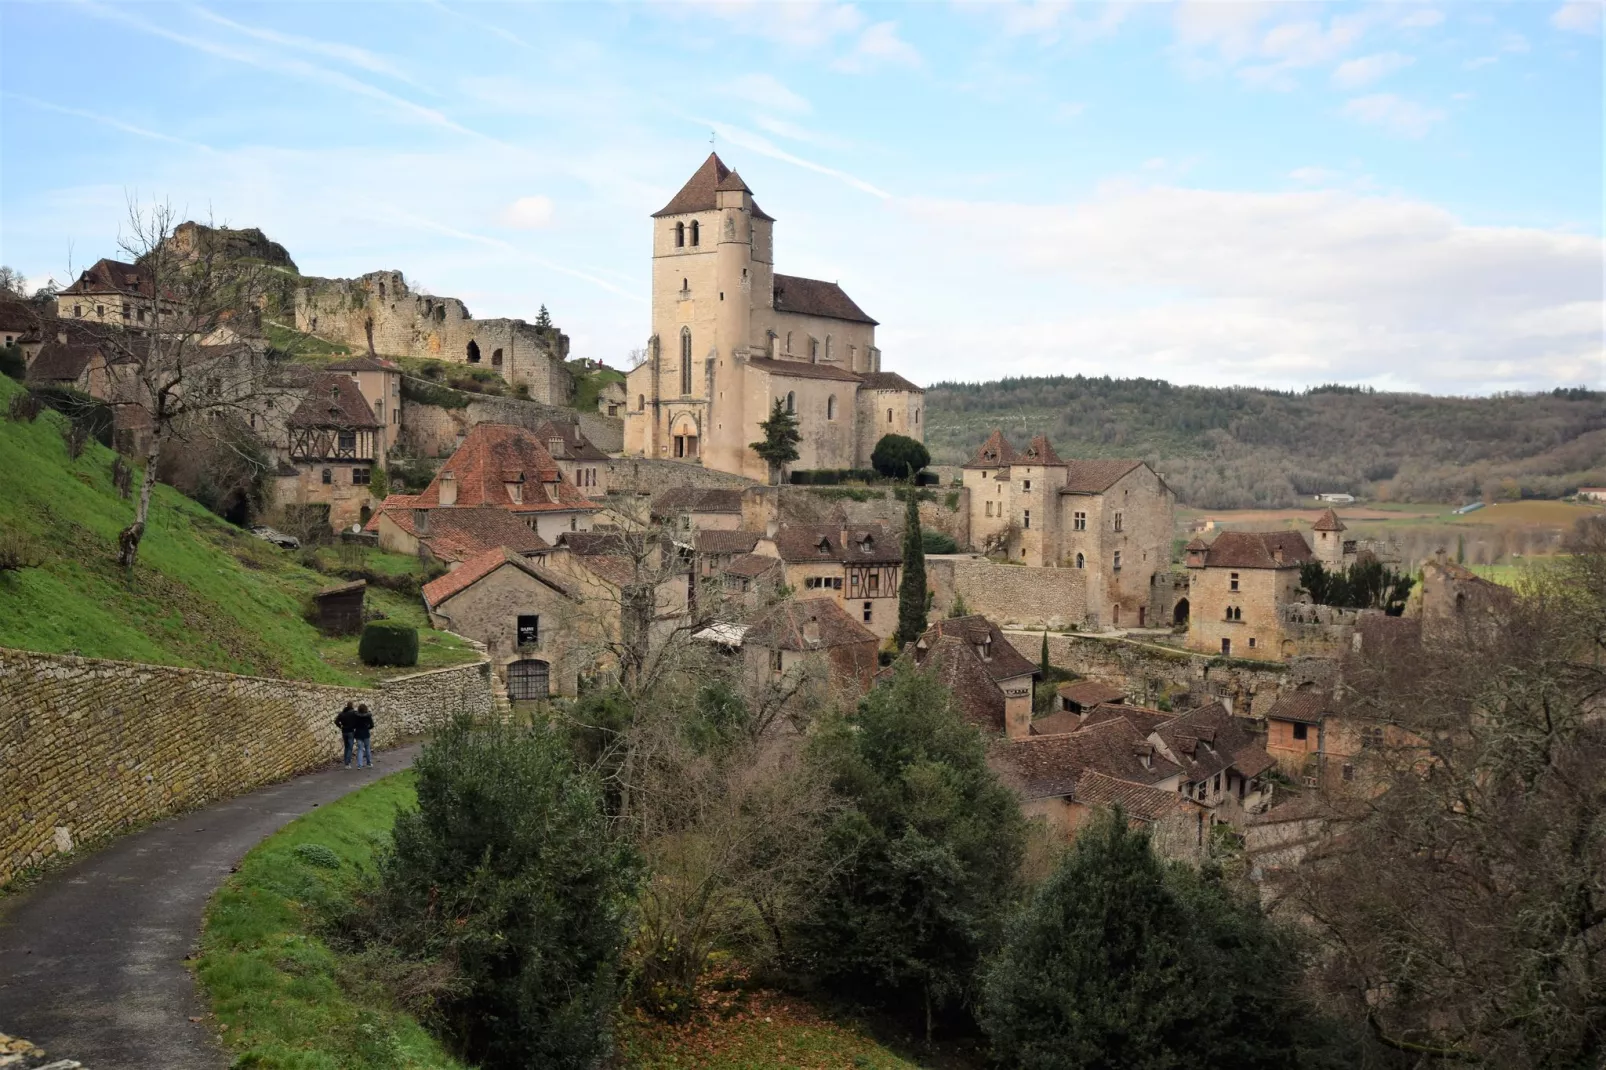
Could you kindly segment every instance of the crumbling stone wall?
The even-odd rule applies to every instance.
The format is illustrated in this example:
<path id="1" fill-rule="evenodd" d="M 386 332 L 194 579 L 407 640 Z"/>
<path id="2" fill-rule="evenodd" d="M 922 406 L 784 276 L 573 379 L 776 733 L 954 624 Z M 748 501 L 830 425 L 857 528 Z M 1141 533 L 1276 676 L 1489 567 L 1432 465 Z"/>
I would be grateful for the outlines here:
<path id="1" fill-rule="evenodd" d="M 928 583 L 934 591 L 932 616 L 948 616 L 957 595 L 962 597 L 968 612 L 983 614 L 1003 626 L 1056 629 L 1081 625 L 1087 618 L 1086 570 L 997 564 L 977 554 L 927 556 L 926 565 Z M 1038 652 L 1035 648 L 1030 655 L 1035 663 Z"/>
<path id="2" fill-rule="evenodd" d="M 399 445 L 416 456 L 441 457 L 451 455 L 472 426 L 483 423 L 509 424 L 535 430 L 548 421 L 571 422 L 577 420 L 585 436 L 602 451 L 612 453 L 622 448 L 622 420 L 523 399 L 486 396 L 476 398 L 463 408 L 453 409 L 407 401 L 401 406 Z"/>
<path id="3" fill-rule="evenodd" d="M 493 708 L 487 665 L 480 663 L 400 677 L 369 690 L 172 667 L 0 649 L 0 887 L 22 870 L 58 852 L 188 808 L 235 795 L 325 765 L 339 754 L 340 737 L 332 721 L 347 701 L 364 702 L 375 712 L 375 747 L 386 747 L 459 715 L 489 717 Z"/>
<path id="4" fill-rule="evenodd" d="M 608 466 L 608 487 L 615 493 L 647 495 L 652 498 L 667 490 L 678 487 L 693 487 L 709 489 L 745 489 L 755 485 L 753 480 L 744 476 L 720 471 L 683 461 L 636 457 L 611 459 Z"/>
<path id="5" fill-rule="evenodd" d="M 1183 692 L 1190 707 L 1219 699 L 1240 717 L 1260 718 L 1284 694 L 1291 693 L 1303 684 L 1330 687 L 1338 672 L 1337 662 L 1323 658 L 1298 658 L 1282 663 L 1269 663 L 1263 667 L 1115 636 L 1049 634 L 1048 639 L 1051 664 L 1123 689 L 1134 702 L 1152 704 L 1167 694 L 1178 700 Z M 1035 663 L 1041 652 L 1042 633 L 1006 632 L 1012 644 Z"/>
<path id="6" fill-rule="evenodd" d="M 527 384 L 531 398 L 550 404 L 567 404 L 573 397 L 572 377 L 563 364 L 568 354 L 568 337 L 555 329 L 545 330 L 519 319 L 474 320 L 461 300 L 413 292 L 400 271 L 378 271 L 353 279 L 306 278 L 295 294 L 295 328 L 364 351 L 371 345 L 378 354 L 442 360 L 494 370 L 513 383 Z"/>

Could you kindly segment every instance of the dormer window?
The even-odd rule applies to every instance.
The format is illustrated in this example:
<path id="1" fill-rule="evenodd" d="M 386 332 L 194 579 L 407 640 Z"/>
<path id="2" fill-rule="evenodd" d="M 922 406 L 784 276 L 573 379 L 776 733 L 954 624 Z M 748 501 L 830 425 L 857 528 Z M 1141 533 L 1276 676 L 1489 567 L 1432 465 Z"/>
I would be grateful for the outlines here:
<path id="1" fill-rule="evenodd" d="M 991 645 L 992 641 L 990 635 L 987 635 L 976 647 L 978 655 L 985 661 L 990 661 L 991 657 Z"/>
<path id="2" fill-rule="evenodd" d="M 868 554 L 872 552 L 874 547 L 872 536 L 866 535 L 860 543 L 860 547 L 861 553 Z"/>
<path id="3" fill-rule="evenodd" d="M 822 537 L 817 545 L 817 550 L 821 555 L 830 553 L 830 546 L 829 539 Z"/>

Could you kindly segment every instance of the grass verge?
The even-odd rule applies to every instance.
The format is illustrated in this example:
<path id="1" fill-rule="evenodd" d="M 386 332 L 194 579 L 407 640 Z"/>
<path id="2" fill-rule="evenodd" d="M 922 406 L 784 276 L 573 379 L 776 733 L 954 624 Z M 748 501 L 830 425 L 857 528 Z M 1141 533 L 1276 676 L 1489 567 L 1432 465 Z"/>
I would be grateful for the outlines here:
<path id="1" fill-rule="evenodd" d="M 415 802 L 413 775 L 406 772 L 390 776 L 298 819 L 253 849 L 209 904 L 195 975 L 211 1004 L 220 1041 L 235 1055 L 232 1067 L 247 1070 L 464 1070 L 416 1020 L 394 1007 L 360 960 L 334 953 L 315 933 L 319 905 L 342 895 L 360 869 L 371 866 L 399 811 Z"/>

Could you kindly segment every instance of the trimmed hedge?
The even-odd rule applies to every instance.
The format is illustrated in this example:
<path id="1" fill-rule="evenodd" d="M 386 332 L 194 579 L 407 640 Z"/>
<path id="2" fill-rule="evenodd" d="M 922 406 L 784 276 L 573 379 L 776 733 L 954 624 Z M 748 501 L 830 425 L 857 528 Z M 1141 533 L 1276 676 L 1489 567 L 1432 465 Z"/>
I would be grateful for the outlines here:
<path id="1" fill-rule="evenodd" d="M 358 654 L 364 664 L 371 666 L 395 666 L 404 667 L 417 665 L 419 647 L 417 629 L 409 625 L 390 621 L 373 621 L 364 627 L 359 643 Z"/>

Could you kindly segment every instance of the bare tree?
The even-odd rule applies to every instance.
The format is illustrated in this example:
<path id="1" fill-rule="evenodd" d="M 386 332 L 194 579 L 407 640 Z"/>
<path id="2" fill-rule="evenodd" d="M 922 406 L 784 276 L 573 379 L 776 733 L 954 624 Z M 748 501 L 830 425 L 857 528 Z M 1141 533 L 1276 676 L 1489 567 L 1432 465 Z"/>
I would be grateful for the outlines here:
<path id="1" fill-rule="evenodd" d="M 75 320 L 79 329 L 92 333 L 110 355 L 117 371 L 111 402 L 124 412 L 124 425 L 136 425 L 143 439 L 140 458 L 145 463 L 132 521 L 118 536 L 118 564 L 132 571 L 149 520 L 151 496 L 165 451 L 190 436 L 208 434 L 221 417 L 232 414 L 244 424 L 288 388 L 262 346 L 243 340 L 255 337 L 261 302 L 270 282 L 264 266 L 228 256 L 225 243 L 202 240 L 181 246 L 174 240 L 177 216 L 168 203 L 145 205 L 129 200 L 128 232 L 118 240 L 122 252 L 135 261 L 139 271 L 129 283 L 128 301 L 146 316 L 137 328 Z"/>
<path id="2" fill-rule="evenodd" d="M 19 297 L 27 297 L 27 279 L 23 274 L 8 266 L 0 265 L 0 291 Z"/>

